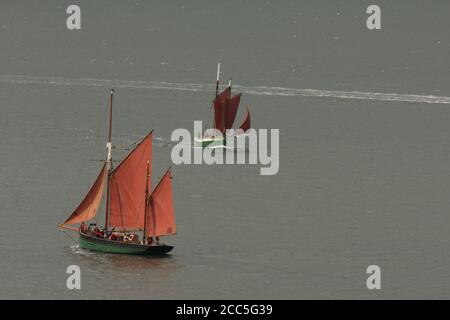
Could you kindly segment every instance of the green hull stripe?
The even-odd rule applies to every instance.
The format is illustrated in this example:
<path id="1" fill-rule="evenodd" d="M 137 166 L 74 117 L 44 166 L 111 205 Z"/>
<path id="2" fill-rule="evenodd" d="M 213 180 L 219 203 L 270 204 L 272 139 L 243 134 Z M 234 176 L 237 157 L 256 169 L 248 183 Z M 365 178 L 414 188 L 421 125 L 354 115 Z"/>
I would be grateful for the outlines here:
<path id="1" fill-rule="evenodd" d="M 203 148 L 209 146 L 209 145 L 214 146 L 226 145 L 226 139 L 195 139 L 195 144 L 197 144 L 197 146 L 200 142 Z"/>
<path id="2" fill-rule="evenodd" d="M 142 248 L 130 247 L 112 245 L 105 243 L 100 243 L 92 242 L 82 237 L 80 237 L 79 242 L 81 248 L 93 250 L 103 252 L 113 253 L 132 254 L 145 254 L 146 252 L 146 248 Z"/>

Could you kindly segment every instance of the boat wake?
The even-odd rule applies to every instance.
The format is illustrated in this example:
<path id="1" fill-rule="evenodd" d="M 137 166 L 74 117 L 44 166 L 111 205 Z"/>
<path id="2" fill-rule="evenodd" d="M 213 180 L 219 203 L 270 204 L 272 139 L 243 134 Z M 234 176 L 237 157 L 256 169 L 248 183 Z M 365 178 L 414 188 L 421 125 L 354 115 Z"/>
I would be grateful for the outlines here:
<path id="1" fill-rule="evenodd" d="M 80 244 L 78 244 L 70 246 L 70 248 L 73 254 L 80 255 L 87 255 L 88 253 L 82 249 L 79 245 Z"/>
<path id="2" fill-rule="evenodd" d="M 219 145 L 217 146 L 209 146 L 206 148 L 215 149 L 222 149 L 226 151 L 224 152 L 243 152 L 248 151 L 247 146 L 243 148 L 241 147 L 236 146 L 232 147 L 224 145 Z"/>
<path id="3" fill-rule="evenodd" d="M 165 138 L 161 137 L 154 137 L 154 140 L 153 145 L 157 147 L 167 147 L 171 145 L 171 141 Z"/>
<path id="4" fill-rule="evenodd" d="M 345 91 L 310 89 L 258 86 L 253 87 L 234 85 L 235 88 L 245 93 L 255 95 L 283 96 L 292 97 L 298 96 L 319 97 L 325 97 L 343 99 L 350 99 L 405 102 L 439 104 L 450 104 L 450 97 L 445 96 L 386 93 L 351 91 Z M 215 85 L 188 83 L 176 83 L 160 81 L 139 81 L 117 80 L 82 78 L 42 77 L 35 76 L 13 75 L 0 75 L 0 82 L 5 83 L 30 84 L 62 85 L 67 86 L 88 86 L 125 88 L 146 89 L 172 90 L 202 92 L 210 92 L 215 89 Z"/>
<path id="5" fill-rule="evenodd" d="M 211 146 L 204 147 L 200 146 L 196 146 L 196 145 L 192 143 L 193 144 L 183 144 L 179 145 L 182 146 L 193 149 L 200 149 L 204 150 L 205 148 L 212 149 L 222 149 L 226 152 L 247 152 L 248 150 L 247 146 L 243 148 L 235 146 L 233 147 L 221 145 Z"/>

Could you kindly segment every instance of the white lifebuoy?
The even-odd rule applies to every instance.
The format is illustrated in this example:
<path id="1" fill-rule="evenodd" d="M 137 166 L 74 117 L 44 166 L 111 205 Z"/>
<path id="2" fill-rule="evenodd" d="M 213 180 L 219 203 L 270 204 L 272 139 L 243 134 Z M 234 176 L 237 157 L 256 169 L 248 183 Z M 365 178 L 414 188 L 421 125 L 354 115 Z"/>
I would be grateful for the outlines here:
<path id="1" fill-rule="evenodd" d="M 125 235 L 124 237 L 124 241 L 132 241 L 134 239 L 134 235 L 132 234 L 130 235 Z"/>

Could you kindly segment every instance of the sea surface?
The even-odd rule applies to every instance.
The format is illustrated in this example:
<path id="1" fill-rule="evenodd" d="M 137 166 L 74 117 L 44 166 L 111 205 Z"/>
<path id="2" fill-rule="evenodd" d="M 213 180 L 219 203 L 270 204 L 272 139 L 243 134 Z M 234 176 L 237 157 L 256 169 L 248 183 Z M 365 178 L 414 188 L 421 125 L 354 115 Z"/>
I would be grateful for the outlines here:
<path id="1" fill-rule="evenodd" d="M 368 30 L 366 25 L 368 1 L 105 1 L 75 1 L 81 7 L 81 30 L 66 29 L 66 8 L 74 1 L 4 1 L 0 5 L 0 299 L 318 299 L 450 299 L 450 36 L 450 1 L 376 1 L 381 8 L 382 30 Z M 64 221 L 85 195 L 97 175 L 105 155 L 109 87 L 115 87 L 113 133 L 114 159 L 121 160 L 130 146 L 154 128 L 153 184 L 157 183 L 167 167 L 172 166 L 177 235 L 163 240 L 176 248 L 165 258 L 138 257 L 91 252 L 78 248 L 76 233 L 59 230 L 56 225 Z M 279 172 L 272 176 L 260 176 L 260 165 L 172 165 L 170 155 L 175 143 L 169 138 L 176 127 L 192 130 L 194 119 L 210 123 L 217 59 L 222 63 L 222 85 L 232 76 L 235 89 L 243 92 L 237 123 L 241 120 L 246 106 L 250 107 L 253 128 L 280 129 Z M 368 290 L 366 268 L 372 264 L 381 267 L 381 290 Z M 81 290 L 66 289 L 67 266 L 78 265 L 81 270 Z"/>

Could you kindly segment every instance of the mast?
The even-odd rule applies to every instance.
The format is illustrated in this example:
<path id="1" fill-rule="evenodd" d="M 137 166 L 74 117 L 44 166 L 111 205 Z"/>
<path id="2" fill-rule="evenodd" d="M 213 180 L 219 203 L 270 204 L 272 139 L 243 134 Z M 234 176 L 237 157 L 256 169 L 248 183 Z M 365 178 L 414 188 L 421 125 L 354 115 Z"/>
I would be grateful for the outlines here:
<path id="1" fill-rule="evenodd" d="M 148 197 L 149 193 L 148 186 L 148 182 L 150 174 L 150 162 L 148 159 L 147 164 L 146 185 L 145 192 L 145 198 L 144 217 L 144 221 L 143 238 L 143 242 L 145 245 L 146 233 L 147 221 L 148 203 Z"/>
<path id="2" fill-rule="evenodd" d="M 224 131 L 224 135 L 226 131 L 227 130 L 226 125 L 226 111 L 229 107 L 229 105 L 231 97 L 231 91 L 232 81 L 232 77 L 230 77 L 228 85 L 229 89 L 228 93 L 228 97 L 226 99 L 225 108 L 223 108 L 222 113 L 223 111 L 223 116 L 224 128 L 225 132 Z"/>
<path id="3" fill-rule="evenodd" d="M 217 70 L 216 85 L 216 99 L 218 95 L 219 85 L 220 69 L 220 62 L 219 60 Z"/>
<path id="4" fill-rule="evenodd" d="M 107 158 L 106 162 L 107 168 L 107 182 L 106 195 L 105 218 L 105 230 L 109 229 L 108 228 L 109 210 L 109 205 L 110 199 L 109 190 L 110 180 L 112 165 L 112 145 L 111 141 L 112 137 L 112 109 L 114 90 L 115 89 L 111 88 L 110 98 L 109 117 L 109 124 L 108 141 L 106 145 L 107 151 Z"/>
<path id="5" fill-rule="evenodd" d="M 216 81 L 216 85 L 215 100 L 218 96 L 219 85 L 220 71 L 220 59 L 218 62 L 217 71 Z M 212 113 L 212 118 L 213 116 L 212 123 L 212 127 L 216 126 L 215 125 L 215 116 L 214 105 L 214 101 L 213 104 L 211 108 L 213 112 Z"/>

